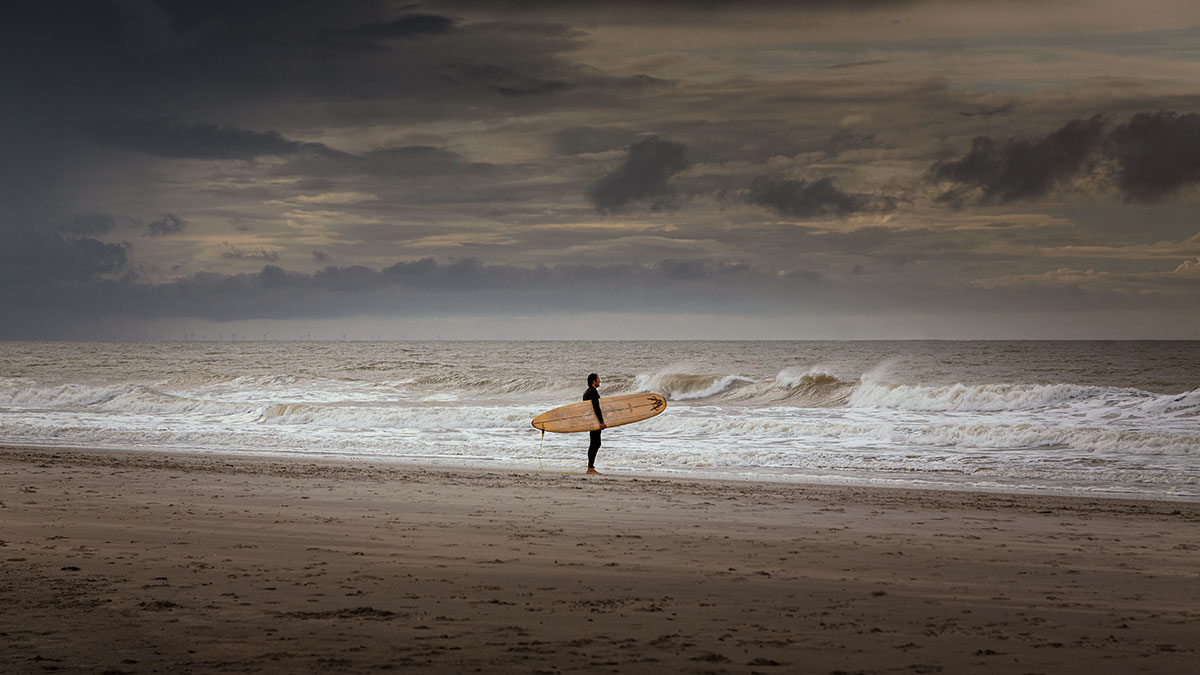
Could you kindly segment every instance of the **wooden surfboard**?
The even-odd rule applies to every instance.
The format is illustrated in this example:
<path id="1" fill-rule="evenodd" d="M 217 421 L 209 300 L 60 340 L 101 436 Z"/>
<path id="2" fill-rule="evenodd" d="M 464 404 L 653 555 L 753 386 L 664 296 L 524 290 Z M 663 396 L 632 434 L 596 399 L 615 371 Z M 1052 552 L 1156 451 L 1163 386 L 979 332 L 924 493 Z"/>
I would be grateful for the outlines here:
<path id="1" fill-rule="evenodd" d="M 666 409 L 666 401 L 664 397 L 654 393 L 644 392 L 600 398 L 600 406 L 606 425 L 610 428 L 644 420 L 657 415 Z M 539 415 L 532 420 L 532 425 L 538 429 L 551 432 L 580 432 L 600 429 L 591 401 L 582 401 L 556 408 Z"/>

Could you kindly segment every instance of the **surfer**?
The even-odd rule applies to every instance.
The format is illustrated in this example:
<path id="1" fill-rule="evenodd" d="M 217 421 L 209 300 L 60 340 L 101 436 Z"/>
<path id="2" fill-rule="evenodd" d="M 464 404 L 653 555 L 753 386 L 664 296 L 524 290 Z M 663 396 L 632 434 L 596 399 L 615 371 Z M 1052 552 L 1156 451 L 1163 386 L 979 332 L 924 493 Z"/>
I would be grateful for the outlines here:
<path id="1" fill-rule="evenodd" d="M 598 474 L 594 466 L 596 456 L 601 444 L 601 430 L 606 428 L 599 402 L 600 397 L 597 388 L 600 384 L 600 377 L 595 373 L 590 373 L 587 378 L 588 387 L 583 396 L 584 401 L 592 401 L 593 409 L 600 424 L 600 429 L 590 431 L 590 443 L 588 451 L 588 465 L 586 473 L 591 474 Z"/>

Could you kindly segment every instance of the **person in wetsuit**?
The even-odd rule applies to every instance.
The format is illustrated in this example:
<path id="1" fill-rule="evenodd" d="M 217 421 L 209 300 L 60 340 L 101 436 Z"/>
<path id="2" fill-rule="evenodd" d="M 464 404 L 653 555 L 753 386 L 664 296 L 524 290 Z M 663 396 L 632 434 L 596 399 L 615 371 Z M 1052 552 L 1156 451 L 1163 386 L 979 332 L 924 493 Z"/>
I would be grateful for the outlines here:
<path id="1" fill-rule="evenodd" d="M 598 474 L 594 466 L 596 456 L 601 444 L 601 430 L 606 428 L 599 402 L 600 397 L 596 388 L 600 385 L 600 377 L 595 373 L 590 373 L 587 378 L 588 387 L 583 396 L 584 401 L 592 401 L 594 412 L 600 424 L 601 429 L 590 431 L 590 443 L 588 451 L 588 463 L 587 474 Z"/>

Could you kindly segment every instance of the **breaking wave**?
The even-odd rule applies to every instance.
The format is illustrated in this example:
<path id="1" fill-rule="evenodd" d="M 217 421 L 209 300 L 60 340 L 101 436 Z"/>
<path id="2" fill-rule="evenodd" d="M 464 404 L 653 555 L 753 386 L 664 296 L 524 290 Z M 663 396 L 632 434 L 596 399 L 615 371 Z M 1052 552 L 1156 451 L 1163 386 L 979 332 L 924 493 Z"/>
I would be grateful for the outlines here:
<path id="1" fill-rule="evenodd" d="M 587 438 L 554 434 L 541 438 L 528 422 L 545 409 L 579 400 L 585 385 L 580 373 L 600 369 L 605 397 L 649 389 L 672 400 L 668 413 L 606 436 L 604 460 L 616 468 L 671 472 L 682 466 L 758 476 L 836 476 L 937 483 L 947 476 L 960 476 L 964 484 L 1093 490 L 1200 499 L 1200 392 L 1195 358 L 1200 344 L 1155 346 L 1155 360 L 1146 360 L 1145 345 L 1116 345 L 1097 357 L 1095 345 L 864 344 L 706 343 L 650 344 L 560 343 L 440 345 L 309 344 L 198 346 L 95 345 L 81 352 L 75 345 L 0 345 L 0 364 L 10 376 L 0 376 L 0 435 L 5 442 L 73 446 L 435 459 L 473 463 L 557 461 L 564 468 L 579 460 Z M 1170 367 L 1156 365 L 1162 349 L 1171 349 Z M 1109 373 L 1113 363 L 1126 365 L 1124 376 Z"/>
<path id="2" fill-rule="evenodd" d="M 569 387 L 562 382 L 543 377 L 526 376 L 506 377 L 490 377 L 451 372 L 418 377 L 406 382 L 412 390 L 418 392 L 456 392 L 465 398 L 540 393 L 556 393 L 579 390 L 580 395 L 584 389 L 582 383 L 577 387 Z"/>
<path id="3" fill-rule="evenodd" d="M 763 405 L 782 404 L 817 407 L 826 407 L 844 403 L 853 385 L 826 373 L 810 371 L 800 372 L 784 370 L 771 380 L 757 380 L 737 374 L 692 374 L 666 370 L 658 373 L 637 375 L 634 386 L 640 390 L 647 390 L 659 393 L 674 401 L 723 402 L 745 405 Z"/>
<path id="4" fill-rule="evenodd" d="M 1029 384 L 958 384 L 939 386 L 893 384 L 864 379 L 849 397 L 848 404 L 855 407 L 873 407 L 920 411 L 998 411 L 1031 409 L 1094 398 L 1109 390 L 1097 387 L 1083 387 L 1066 384 L 1039 385 Z"/>
<path id="5" fill-rule="evenodd" d="M 1049 408 L 1077 408 L 1082 415 L 1091 412 L 1115 416 L 1135 415 L 1142 416 L 1167 415 L 1175 417 L 1200 415 L 1200 389 L 1173 395 L 1156 394 L 1132 388 L 1089 387 L 1067 384 L 957 384 L 941 386 L 903 385 L 864 380 L 850 394 L 846 404 L 853 407 L 932 412 L 995 412 L 1033 410 Z"/>
<path id="6" fill-rule="evenodd" d="M 31 382 L 16 378 L 8 378 L 0 387 L 0 406 L 7 407 L 36 408 L 68 408 L 94 405 L 105 402 L 126 393 L 135 388 L 131 386 L 94 386 L 70 383 L 54 386 L 38 386 Z"/>
<path id="7" fill-rule="evenodd" d="M 1096 425 L 1074 427 L 1016 421 L 967 419 L 961 422 L 928 420 L 920 424 L 905 423 L 889 416 L 869 414 L 852 418 L 811 417 L 791 415 L 727 416 L 674 414 L 661 416 L 645 424 L 656 433 L 684 436 L 720 437 L 727 440 L 742 437 L 754 438 L 761 445 L 784 444 L 800 439 L 821 443 L 838 443 L 861 447 L 890 446 L 941 449 L 951 454 L 968 454 L 991 451 L 1041 449 L 1062 461 L 1103 462 L 1106 458 L 1122 456 L 1200 456 L 1200 435 L 1165 430 L 1108 428 Z M 915 464 L 921 460 L 910 456 Z"/>
<path id="8" fill-rule="evenodd" d="M 405 406 L 389 407 L 346 405 L 317 405 L 301 403 L 268 405 L 254 418 L 254 423 L 270 425 L 307 425 L 335 429 L 448 431 L 475 429 L 516 428 L 525 430 L 534 412 L 494 406 Z"/>
<path id="9" fill-rule="evenodd" d="M 736 375 L 706 374 L 692 374 L 672 372 L 661 372 L 651 375 L 639 375 L 636 380 L 637 388 L 662 394 L 669 399 L 677 401 L 705 399 L 753 383 L 752 379 Z"/>

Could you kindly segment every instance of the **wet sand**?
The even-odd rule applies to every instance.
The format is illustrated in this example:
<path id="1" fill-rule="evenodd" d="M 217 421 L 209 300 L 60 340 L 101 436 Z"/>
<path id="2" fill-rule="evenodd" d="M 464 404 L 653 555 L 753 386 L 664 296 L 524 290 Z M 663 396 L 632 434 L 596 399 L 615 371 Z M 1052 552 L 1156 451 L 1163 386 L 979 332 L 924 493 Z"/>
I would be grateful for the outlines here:
<path id="1" fill-rule="evenodd" d="M 402 671 L 515 673 L 620 672 L 757 673 L 1185 673 L 1200 659 L 1200 508 L 1199 504 L 608 476 L 590 477 L 507 470 L 445 469 L 404 465 L 80 450 L 0 449 L 0 672 L 173 673 Z"/>

